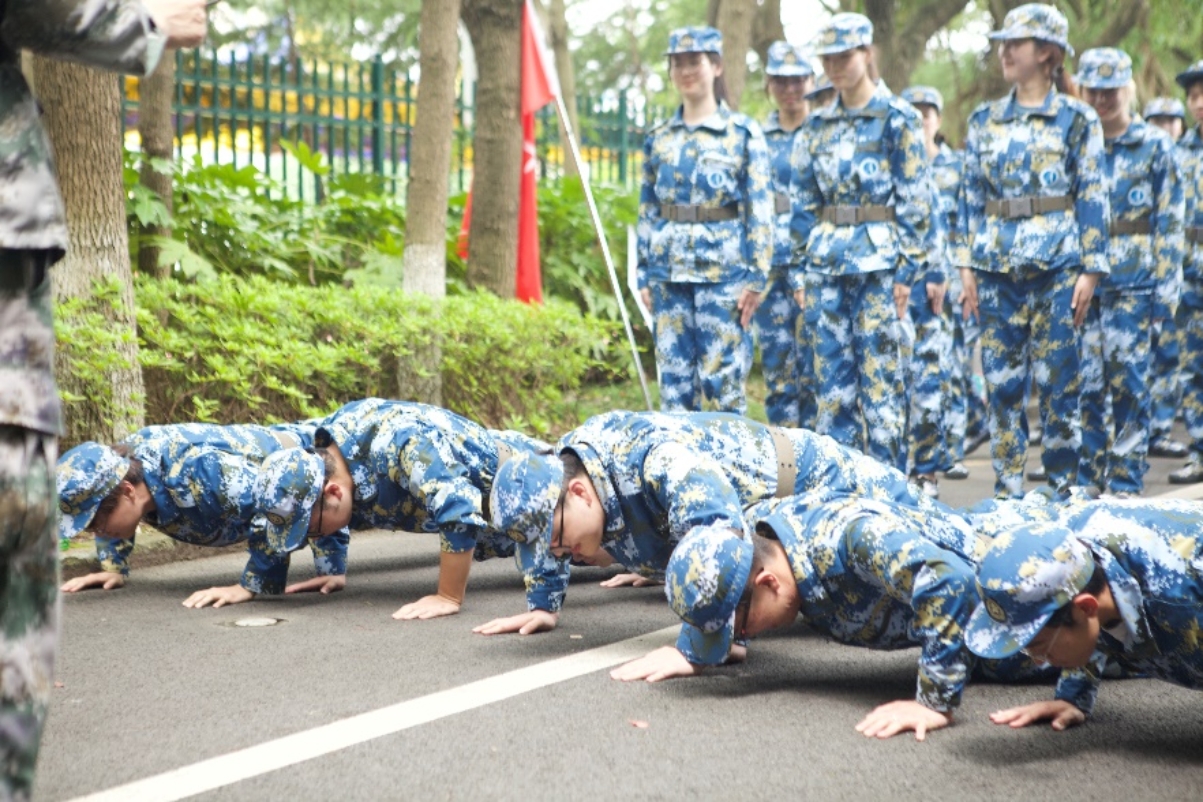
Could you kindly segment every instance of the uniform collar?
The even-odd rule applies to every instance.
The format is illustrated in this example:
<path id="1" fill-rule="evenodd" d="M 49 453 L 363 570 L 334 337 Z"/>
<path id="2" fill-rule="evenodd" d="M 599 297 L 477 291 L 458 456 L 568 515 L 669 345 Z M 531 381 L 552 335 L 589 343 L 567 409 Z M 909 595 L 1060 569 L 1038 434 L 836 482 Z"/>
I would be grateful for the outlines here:
<path id="1" fill-rule="evenodd" d="M 995 108 L 992 116 L 995 121 L 1002 122 L 1012 121 L 1017 118 L 1037 116 L 1042 117 L 1055 117 L 1062 107 L 1064 100 L 1054 86 L 1050 91 L 1039 108 L 1028 108 L 1019 105 L 1016 99 L 1016 91 L 1013 87 L 1006 97 L 1001 100 Z"/>
<path id="2" fill-rule="evenodd" d="M 1126 130 L 1118 136 L 1105 141 L 1110 144 L 1120 144 L 1124 145 L 1139 144 L 1143 142 L 1144 138 L 1144 123 L 1138 119 L 1133 118 Z"/>
<path id="3" fill-rule="evenodd" d="M 1203 148 L 1203 137 L 1200 136 L 1200 125 L 1196 124 L 1189 129 L 1180 140 L 1178 144 L 1185 148 L 1196 149 Z"/>
<path id="4" fill-rule="evenodd" d="M 879 80 L 868 102 L 864 107 L 857 109 L 848 109 L 843 103 L 842 96 L 838 94 L 834 103 L 820 111 L 826 118 L 865 118 L 884 117 L 888 115 L 890 101 L 894 94 L 883 81 Z"/>
<path id="5" fill-rule="evenodd" d="M 946 142 L 939 144 L 937 154 L 933 160 L 933 164 L 946 164 L 955 162 L 957 159 L 957 155 Z"/>
<path id="6" fill-rule="evenodd" d="M 168 491 L 163 479 L 167 469 L 160 456 L 156 455 L 151 461 L 141 456 L 144 468 L 144 480 L 155 505 L 155 511 L 148 516 L 157 525 L 165 525 L 170 523 L 179 517 L 179 510 Z"/>
<path id="7" fill-rule="evenodd" d="M 1140 658 L 1156 656 L 1159 652 L 1144 612 L 1143 595 L 1137 582 L 1105 548 L 1096 547 L 1090 549 L 1097 565 L 1103 568 L 1109 588 L 1121 618 L 1121 623 L 1105 631 L 1122 644 L 1126 655 Z"/>
<path id="8" fill-rule="evenodd" d="M 779 112 L 776 110 L 770 112 L 762 129 L 764 133 L 777 132 L 783 131 L 779 119 Z"/>
<path id="9" fill-rule="evenodd" d="M 719 101 L 718 106 L 715 112 L 696 126 L 695 129 L 703 128 L 718 132 L 725 131 L 727 127 L 732 113 L 725 101 Z M 687 127 L 683 119 L 683 105 L 680 105 L 670 121 L 670 127 Z"/>

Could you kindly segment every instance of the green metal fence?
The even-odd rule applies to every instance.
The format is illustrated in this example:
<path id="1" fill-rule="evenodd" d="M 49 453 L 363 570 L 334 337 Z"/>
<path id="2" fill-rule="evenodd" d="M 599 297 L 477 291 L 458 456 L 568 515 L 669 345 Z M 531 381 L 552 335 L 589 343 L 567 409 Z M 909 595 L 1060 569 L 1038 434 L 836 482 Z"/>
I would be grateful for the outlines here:
<path id="1" fill-rule="evenodd" d="M 322 153 L 332 174 L 367 173 L 382 177 L 391 192 L 403 191 L 408 174 L 408 161 L 418 88 L 407 73 L 378 59 L 366 62 L 341 64 L 299 60 L 285 61 L 260 56 L 220 57 L 215 51 L 177 51 L 173 108 L 176 156 L 181 159 L 243 166 L 251 164 L 281 183 L 289 195 L 302 199 L 321 199 L 322 181 L 305 170 L 281 143 L 303 143 L 312 151 Z M 633 112 L 625 94 L 606 98 L 578 98 L 579 136 L 583 156 L 595 181 L 632 185 L 638 178 L 642 144 L 648 125 L 660 116 L 660 110 Z M 470 185 L 472 165 L 472 99 L 461 96 L 456 101 L 451 180 L 453 189 L 464 190 Z M 567 157 L 553 106 L 539 113 L 537 140 L 541 177 L 560 176 Z M 137 79 L 125 79 L 123 106 L 126 130 L 136 130 L 139 96 Z"/>

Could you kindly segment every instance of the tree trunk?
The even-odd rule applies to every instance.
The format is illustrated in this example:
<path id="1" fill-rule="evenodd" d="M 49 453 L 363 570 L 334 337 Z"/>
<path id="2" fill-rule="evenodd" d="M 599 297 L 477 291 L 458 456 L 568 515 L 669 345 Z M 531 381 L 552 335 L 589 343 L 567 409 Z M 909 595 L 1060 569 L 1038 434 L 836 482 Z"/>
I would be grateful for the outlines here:
<path id="1" fill-rule="evenodd" d="M 721 0 L 717 13 L 717 27 L 723 35 L 723 72 L 728 94 L 728 103 L 732 109 L 738 109 L 747 75 L 747 55 L 751 45 L 753 23 L 757 13 L 756 0 Z"/>
<path id="2" fill-rule="evenodd" d="M 575 74 L 571 55 L 568 45 L 568 31 L 565 0 L 550 0 L 549 12 L 550 44 L 554 54 L 557 75 L 565 107 L 572 130 L 579 136 L 580 132 L 576 103 Z M 571 157 L 569 144 L 566 137 L 562 137 L 562 147 L 564 155 L 564 174 L 570 176 L 576 176 L 579 172 Z"/>
<path id="3" fill-rule="evenodd" d="M 175 60 L 173 51 L 164 55 L 155 71 L 141 80 L 139 86 L 138 126 L 143 156 L 140 181 L 162 200 L 169 212 L 173 210 L 173 181 L 171 173 L 157 171 L 152 163 L 157 160 L 172 161 L 174 154 L 174 129 L 172 123 L 172 103 L 175 87 Z M 160 266 L 160 248 L 146 242 L 147 236 L 171 237 L 171 230 L 168 226 L 141 226 L 138 253 L 138 271 L 163 279 L 171 275 L 171 265 Z"/>
<path id="4" fill-rule="evenodd" d="M 781 19 L 781 0 L 764 0 L 754 19 L 752 39 L 752 49 L 756 50 L 762 65 L 766 65 L 768 49 L 774 42 L 786 39 Z"/>
<path id="5" fill-rule="evenodd" d="M 520 113 L 520 38 L 523 0 L 463 0 L 462 13 L 475 49 L 479 70 L 474 141 L 473 201 L 467 273 L 469 285 L 488 289 L 505 298 L 514 298 L 516 289 L 517 236 L 523 141 Z"/>
<path id="6" fill-rule="evenodd" d="M 33 58 L 38 94 L 45 111 L 43 121 L 55 150 L 59 182 L 65 202 L 69 232 L 68 256 L 53 270 L 56 300 L 93 296 L 93 281 L 116 276 L 122 288 L 118 301 L 106 310 L 114 326 L 129 331 L 130 337 L 118 348 L 127 365 L 110 373 L 110 398 L 87 398 L 65 422 L 67 442 L 89 440 L 114 441 L 141 427 L 144 414 L 142 376 L 138 360 L 133 291 L 122 175 L 119 78 L 79 65 Z M 66 394 L 80 386 L 74 377 L 59 370 L 59 386 Z"/>

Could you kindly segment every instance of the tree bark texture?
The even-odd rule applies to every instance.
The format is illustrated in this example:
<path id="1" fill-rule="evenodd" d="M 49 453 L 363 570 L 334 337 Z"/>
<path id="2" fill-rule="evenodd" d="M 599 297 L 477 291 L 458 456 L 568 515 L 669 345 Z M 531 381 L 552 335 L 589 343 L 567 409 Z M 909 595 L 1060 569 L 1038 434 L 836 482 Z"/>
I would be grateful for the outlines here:
<path id="1" fill-rule="evenodd" d="M 463 0 L 462 13 L 476 53 L 480 76 L 477 88 L 474 145 L 473 201 L 467 272 L 469 285 L 488 289 L 504 298 L 513 298 L 516 290 L 517 235 L 523 141 L 520 114 L 520 35 L 523 4 L 522 0 Z"/>
<path id="2" fill-rule="evenodd" d="M 65 423 L 65 440 L 72 443 L 85 440 L 114 441 L 141 427 L 144 413 L 142 376 L 138 360 L 134 303 L 122 174 L 119 79 L 113 75 L 77 65 L 34 57 L 33 61 L 39 97 L 45 111 L 43 121 L 55 150 L 59 182 L 65 202 L 69 233 L 67 257 L 52 270 L 56 299 L 91 297 L 94 280 L 116 275 L 123 289 L 117 302 L 106 311 L 113 326 L 130 332 L 118 349 L 128 366 L 110 373 L 111 398 L 88 398 Z M 60 370 L 58 380 L 63 391 L 71 391 L 80 385 Z M 107 407 L 113 424 L 105 424 Z"/>
<path id="3" fill-rule="evenodd" d="M 904 4 L 895 0 L 865 0 L 865 13 L 873 23 L 878 67 L 881 77 L 894 92 L 899 92 L 909 85 L 913 71 L 923 58 L 929 40 L 956 17 L 967 5 L 967 0 L 933 0 L 912 4 Z"/>
<path id="4" fill-rule="evenodd" d="M 732 109 L 738 109 L 746 80 L 747 70 L 747 55 L 752 43 L 752 31 L 758 8 L 755 0 L 721 0 L 717 12 L 717 27 L 723 35 L 723 72 L 728 94 L 728 103 Z"/>
<path id="5" fill-rule="evenodd" d="M 143 156 L 140 182 L 160 198 L 170 212 L 173 208 L 173 179 L 171 173 L 157 171 L 151 163 L 155 160 L 172 161 L 174 156 L 174 130 L 172 122 L 172 101 L 175 89 L 175 53 L 169 52 L 164 55 L 155 71 L 141 80 L 139 86 L 138 126 Z M 160 266 L 160 249 L 146 242 L 145 238 L 151 236 L 171 237 L 171 230 L 168 226 L 142 226 L 138 254 L 138 270 L 161 279 L 170 277 L 170 265 Z"/>
<path id="6" fill-rule="evenodd" d="M 763 66 L 767 64 L 767 56 L 769 47 L 775 42 L 786 38 L 781 19 L 781 0 L 764 0 L 755 16 L 752 35 L 752 47 L 757 53 Z"/>

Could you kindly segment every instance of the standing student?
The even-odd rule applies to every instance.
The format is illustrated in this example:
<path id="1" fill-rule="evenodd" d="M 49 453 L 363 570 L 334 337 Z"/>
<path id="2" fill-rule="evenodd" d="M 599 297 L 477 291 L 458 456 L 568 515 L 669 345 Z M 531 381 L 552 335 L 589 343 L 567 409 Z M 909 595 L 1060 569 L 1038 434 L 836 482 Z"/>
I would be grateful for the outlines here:
<path id="1" fill-rule="evenodd" d="M 1080 390 L 1079 332 L 1099 279 L 1108 272 L 1108 205 L 1102 129 L 1095 111 L 1071 95 L 1072 83 L 1064 73 L 1063 61 L 1069 48 L 1066 17 L 1050 5 L 1026 4 L 1007 13 L 1003 29 L 989 35 L 999 43 L 1003 76 L 1013 87 L 1005 97 L 980 105 L 970 117 L 966 142 L 964 185 L 958 217 L 959 240 L 956 259 L 965 289 L 965 312 L 980 313 L 996 495 L 1020 496 L 1028 444 L 1025 388 L 1030 377 L 1037 393 L 1044 439 L 1043 462 L 1050 486 L 1065 493 L 1077 479 L 1079 453 L 1078 410 Z"/>
<path id="2" fill-rule="evenodd" d="M 1132 61 L 1125 52 L 1113 48 L 1095 48 L 1082 53 L 1077 80 L 1085 99 L 1099 114 L 1105 139 L 1105 161 L 1111 211 L 1109 258 L 1111 273 L 1101 281 L 1090 308 L 1082 334 L 1081 452 L 1079 482 L 1118 495 L 1138 495 L 1143 492 L 1150 427 L 1150 384 L 1151 334 L 1154 320 L 1167 318 L 1177 302 L 1177 276 L 1183 257 L 1183 226 L 1184 200 L 1174 156 L 1174 142 L 1161 130 L 1131 116 Z"/>
<path id="3" fill-rule="evenodd" d="M 819 409 L 816 430 L 904 472 L 906 464 L 906 410 L 907 308 L 912 285 L 922 269 L 926 270 L 931 237 L 932 199 L 930 172 L 917 111 L 875 79 L 871 21 L 862 15 L 847 13 L 835 15 L 818 35 L 816 51 L 839 96 L 832 106 L 812 112 L 794 146 L 794 229 L 797 264 L 791 273 L 791 283 L 813 341 Z"/>
<path id="4" fill-rule="evenodd" d="M 639 217 L 637 281 L 643 301 L 652 312 L 663 411 L 746 411 L 746 379 L 752 362 L 752 320 L 767 285 L 773 254 L 773 202 L 768 148 L 758 123 L 728 108 L 722 74 L 722 36 L 715 28 L 697 27 L 674 30 L 670 36 L 668 54 L 671 79 L 682 103 L 671 119 L 651 131 L 645 143 Z"/>
<path id="5" fill-rule="evenodd" d="M 765 410 L 771 425 L 813 428 L 816 412 L 812 355 L 808 331 L 799 329 L 799 312 L 788 286 L 788 272 L 793 256 L 790 231 L 791 211 L 789 188 L 792 170 L 790 159 L 794 143 L 810 110 L 806 96 L 812 84 L 813 69 L 799 48 L 782 40 L 770 45 L 766 70 L 766 87 L 775 105 L 763 127 L 772 158 L 772 185 L 776 218 L 772 268 L 769 287 L 754 317 L 754 329 L 760 352 L 766 388 Z"/>

